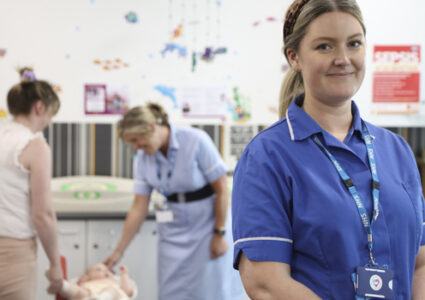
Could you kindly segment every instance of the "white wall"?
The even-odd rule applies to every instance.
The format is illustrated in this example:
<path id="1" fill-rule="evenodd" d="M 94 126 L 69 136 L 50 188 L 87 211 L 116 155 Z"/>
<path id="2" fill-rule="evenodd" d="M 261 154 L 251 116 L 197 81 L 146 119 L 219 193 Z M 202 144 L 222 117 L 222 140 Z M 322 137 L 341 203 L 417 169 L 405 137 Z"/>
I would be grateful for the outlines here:
<path id="1" fill-rule="evenodd" d="M 119 116 L 86 116 L 84 112 L 83 85 L 90 83 L 125 84 L 129 86 L 131 106 L 142 104 L 148 99 L 161 102 L 169 110 L 172 120 L 178 123 L 203 122 L 220 123 L 220 119 L 200 120 L 184 118 L 179 109 L 173 109 L 173 103 L 152 88 L 159 84 L 177 87 L 214 85 L 226 87 L 230 98 L 232 86 L 238 86 L 241 93 L 250 98 L 252 118 L 249 122 L 269 124 L 277 120 L 277 101 L 280 84 L 284 74 L 280 68 L 285 62 L 281 50 L 282 19 L 290 1 L 285 0 L 121 0 L 5 0 L 0 3 L 0 47 L 7 50 L 6 56 L 0 58 L 0 109 L 6 110 L 6 94 L 10 87 L 18 81 L 18 76 L 14 69 L 18 66 L 30 65 L 34 67 L 38 77 L 49 81 L 61 87 L 62 108 L 55 120 L 62 122 L 116 122 Z M 425 126 L 425 119 L 422 114 L 406 116 L 401 115 L 379 116 L 369 114 L 372 94 L 371 56 L 374 45 L 418 44 L 425 48 L 425 2 L 417 0 L 359 0 L 366 21 L 368 46 L 367 65 L 368 69 L 363 86 L 355 97 L 365 118 L 382 126 Z M 170 37 L 170 33 L 183 18 L 185 22 L 183 36 L 175 41 L 188 47 L 187 58 L 181 58 L 175 53 L 168 53 L 164 59 L 160 52 Z M 223 46 L 229 50 L 227 54 L 218 56 L 214 62 L 209 63 L 199 60 L 196 72 L 191 72 L 191 50 L 201 51 L 208 45 L 216 47 Z M 105 71 L 92 62 L 96 59 L 111 59 L 120 58 L 131 67 L 113 71 Z M 137 13 L 140 22 L 133 24 L 127 23 L 124 17 L 130 10 Z M 279 22 L 266 22 L 266 17 L 275 17 Z M 230 113 L 226 117 L 226 123 L 233 123 Z M 421 91 L 425 88 L 423 75 L 421 81 Z M 255 21 L 260 21 L 259 26 L 252 26 Z M 424 74 L 424 62 L 420 68 Z M 422 92 L 421 99 L 425 100 Z"/>

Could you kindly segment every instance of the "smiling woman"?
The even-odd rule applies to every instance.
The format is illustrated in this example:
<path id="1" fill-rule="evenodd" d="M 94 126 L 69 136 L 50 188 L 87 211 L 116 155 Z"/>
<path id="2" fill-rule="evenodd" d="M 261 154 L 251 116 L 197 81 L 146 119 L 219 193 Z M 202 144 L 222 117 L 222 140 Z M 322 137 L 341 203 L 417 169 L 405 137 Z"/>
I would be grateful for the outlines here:
<path id="1" fill-rule="evenodd" d="M 362 27 L 356 18 L 348 13 L 336 11 L 323 14 L 312 21 L 297 51 L 288 47 L 286 51 L 289 62 L 294 69 L 302 74 L 304 89 L 304 103 L 303 108 L 305 112 L 315 119 L 320 126 L 338 138 L 343 141 L 351 125 L 351 98 L 360 87 L 364 77 L 365 69 L 365 42 Z M 337 109 L 345 114 L 338 113 L 337 116 L 328 110 L 333 110 Z M 347 120 L 341 125 L 335 122 L 336 116 L 340 120 Z"/>
<path id="2" fill-rule="evenodd" d="M 352 95 L 358 90 L 364 77 L 365 67 L 365 57 L 364 36 L 360 23 L 352 15 L 342 12 L 331 12 L 322 15 L 313 21 L 302 41 L 298 53 L 293 49 L 287 48 L 287 55 L 290 63 L 297 71 L 302 73 L 305 90 L 305 103 L 309 103 L 312 101 L 329 104 L 337 105 L 341 103 L 351 104 L 345 100 L 350 100 Z"/>
<path id="3" fill-rule="evenodd" d="M 131 145 L 134 150 L 140 149 L 151 156 L 153 154 L 160 149 L 166 156 L 168 147 L 168 139 L 169 135 L 168 130 L 169 123 L 168 122 L 168 116 L 162 107 L 153 103 L 150 103 L 145 106 L 139 106 L 134 108 L 128 112 L 118 125 L 118 131 L 120 136 L 123 140 Z"/>
<path id="4" fill-rule="evenodd" d="M 284 27 L 284 53 L 291 67 L 282 84 L 280 113 L 283 119 L 259 133 L 246 148 L 237 165 L 234 175 L 232 201 L 234 244 L 234 267 L 238 269 L 248 294 L 253 299 L 368 299 L 372 298 L 395 299 L 425 299 L 425 261 L 424 204 L 416 161 L 407 143 L 399 136 L 363 120 L 355 102 L 351 99 L 361 86 L 365 71 L 365 30 L 360 11 L 355 0 L 295 0 L 288 10 Z"/>

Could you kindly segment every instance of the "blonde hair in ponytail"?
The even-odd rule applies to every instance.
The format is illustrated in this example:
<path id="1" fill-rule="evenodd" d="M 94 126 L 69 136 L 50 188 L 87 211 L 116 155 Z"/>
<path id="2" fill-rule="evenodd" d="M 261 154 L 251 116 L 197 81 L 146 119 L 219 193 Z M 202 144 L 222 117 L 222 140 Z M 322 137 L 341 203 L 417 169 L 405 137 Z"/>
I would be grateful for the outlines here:
<path id="1" fill-rule="evenodd" d="M 304 88 L 302 76 L 300 72 L 296 72 L 290 68 L 283 79 L 281 86 L 279 100 L 279 119 L 283 118 L 293 98 L 299 94 L 304 93 Z"/>
<path id="2" fill-rule="evenodd" d="M 118 134 L 122 139 L 124 132 L 138 134 L 147 134 L 147 135 L 151 133 L 151 128 L 150 124 L 155 124 L 163 126 L 169 126 L 168 115 L 162 106 L 158 104 L 148 102 L 145 106 L 139 106 L 135 107 L 128 111 L 118 123 Z"/>

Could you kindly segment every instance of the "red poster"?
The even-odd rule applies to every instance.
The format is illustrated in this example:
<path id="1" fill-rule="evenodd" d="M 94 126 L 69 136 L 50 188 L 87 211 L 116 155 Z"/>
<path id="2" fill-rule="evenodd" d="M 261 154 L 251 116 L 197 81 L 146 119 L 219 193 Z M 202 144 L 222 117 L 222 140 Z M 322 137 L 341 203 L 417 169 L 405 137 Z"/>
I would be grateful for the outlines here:
<path id="1" fill-rule="evenodd" d="M 417 107 L 420 97 L 419 93 L 420 79 L 420 45 L 412 45 L 410 46 L 375 46 L 373 58 L 374 71 L 373 76 L 373 103 L 381 103 L 379 111 L 374 111 L 383 113 L 387 112 L 408 113 L 417 112 L 417 108 L 412 110 L 413 107 Z"/>

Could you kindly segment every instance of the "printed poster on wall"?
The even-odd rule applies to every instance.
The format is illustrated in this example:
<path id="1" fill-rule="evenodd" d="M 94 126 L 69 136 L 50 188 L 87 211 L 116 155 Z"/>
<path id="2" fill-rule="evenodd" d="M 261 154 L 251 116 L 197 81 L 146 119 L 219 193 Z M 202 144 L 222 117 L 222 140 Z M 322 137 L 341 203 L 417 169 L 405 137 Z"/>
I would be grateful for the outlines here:
<path id="1" fill-rule="evenodd" d="M 216 118 L 225 119 L 227 110 L 226 95 L 226 88 L 222 86 L 186 86 L 179 89 L 177 96 L 182 108 L 183 117 L 210 118 Z"/>
<path id="2" fill-rule="evenodd" d="M 129 108 L 129 91 L 128 86 L 119 84 L 87 84 L 84 88 L 85 110 L 85 114 L 124 114 Z"/>
<path id="3" fill-rule="evenodd" d="M 411 45 L 409 46 L 375 46 L 373 57 L 373 86 L 372 113 L 381 114 L 391 113 L 396 114 L 410 114 L 419 113 L 420 87 L 420 45 Z"/>

